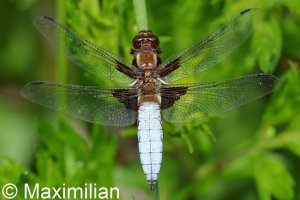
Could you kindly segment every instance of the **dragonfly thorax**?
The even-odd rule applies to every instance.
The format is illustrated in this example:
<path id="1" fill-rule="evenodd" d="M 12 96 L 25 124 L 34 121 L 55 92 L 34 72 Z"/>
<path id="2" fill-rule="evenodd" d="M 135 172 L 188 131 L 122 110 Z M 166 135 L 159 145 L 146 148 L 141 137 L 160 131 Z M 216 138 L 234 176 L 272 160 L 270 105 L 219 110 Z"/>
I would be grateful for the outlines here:
<path id="1" fill-rule="evenodd" d="M 157 54 L 154 52 L 146 50 L 147 51 L 142 51 L 137 53 L 136 56 L 136 63 L 138 68 L 145 69 L 152 69 L 157 67 Z"/>

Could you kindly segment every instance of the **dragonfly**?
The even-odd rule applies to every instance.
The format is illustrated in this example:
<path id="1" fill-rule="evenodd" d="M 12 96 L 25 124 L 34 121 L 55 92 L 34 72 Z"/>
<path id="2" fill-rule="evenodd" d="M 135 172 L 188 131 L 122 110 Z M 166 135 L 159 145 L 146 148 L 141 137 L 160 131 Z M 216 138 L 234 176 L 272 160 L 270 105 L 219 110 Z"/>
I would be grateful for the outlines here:
<path id="1" fill-rule="evenodd" d="M 73 116 L 89 122 L 108 126 L 125 127 L 137 123 L 138 130 L 137 135 L 140 161 L 151 191 L 153 191 L 157 183 L 162 161 L 163 141 L 162 118 L 171 123 L 190 123 L 212 118 L 270 93 L 278 86 L 279 79 L 272 75 L 263 73 L 247 75 L 240 77 L 211 82 L 201 82 L 186 84 L 175 84 L 176 81 L 198 74 L 218 64 L 245 40 L 249 37 L 254 30 L 252 17 L 257 11 L 251 8 L 238 13 L 228 21 L 222 24 L 205 38 L 180 51 L 164 61 L 160 58 L 161 52 L 159 39 L 151 30 L 142 30 L 132 40 L 133 47 L 129 53 L 134 57 L 131 63 L 126 60 L 95 44 L 84 39 L 69 28 L 59 23 L 50 17 L 42 16 L 35 18 L 34 24 L 37 28 L 51 43 L 55 44 L 58 38 L 64 43 L 59 51 L 64 54 L 74 63 L 83 69 L 97 76 L 117 82 L 120 86 L 115 87 L 93 86 L 84 86 L 52 82 L 32 82 L 22 87 L 21 94 L 27 99 L 50 108 L 68 113 Z"/>

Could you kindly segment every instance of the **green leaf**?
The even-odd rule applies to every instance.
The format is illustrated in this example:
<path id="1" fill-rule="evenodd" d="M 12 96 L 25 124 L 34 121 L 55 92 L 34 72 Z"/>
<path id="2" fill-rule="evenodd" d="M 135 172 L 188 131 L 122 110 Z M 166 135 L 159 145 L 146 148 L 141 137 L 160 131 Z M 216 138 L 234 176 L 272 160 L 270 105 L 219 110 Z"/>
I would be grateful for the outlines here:
<path id="1" fill-rule="evenodd" d="M 8 183 L 13 183 L 15 184 L 19 182 L 19 179 L 22 173 L 26 172 L 26 169 L 21 166 L 17 163 L 9 158 L 1 154 L 0 155 L 0 172 L 1 176 L 0 181 L 0 186 L 2 186 Z"/>
<path id="2" fill-rule="evenodd" d="M 37 121 L 38 133 L 40 137 L 41 142 L 43 146 L 41 149 L 48 150 L 50 155 L 51 155 L 57 159 L 62 160 L 63 160 L 63 135 L 61 134 L 57 131 L 47 122 L 43 120 L 39 119 Z"/>
<path id="3" fill-rule="evenodd" d="M 41 183 L 43 183 L 48 186 L 52 186 L 61 184 L 64 180 L 63 171 L 63 167 L 62 163 L 53 158 L 53 156 L 48 151 L 41 148 L 38 150 L 36 154 L 36 164 L 38 179 Z"/>
<path id="4" fill-rule="evenodd" d="M 53 128 L 48 122 L 40 120 L 39 119 L 37 123 L 41 141 L 41 145 L 40 145 L 36 155 L 37 165 L 37 170 L 41 181 L 46 183 L 50 185 L 55 185 L 63 182 L 80 183 L 81 181 L 80 177 L 85 177 L 84 173 L 82 168 L 87 161 L 89 156 L 89 149 L 86 143 L 81 136 L 77 133 L 68 125 L 64 121 L 60 121 L 57 129 Z"/>
<path id="5" fill-rule="evenodd" d="M 69 126 L 66 122 L 62 121 L 60 121 L 59 126 L 59 134 L 62 135 L 63 143 L 67 144 L 69 146 L 70 150 L 74 152 L 75 154 L 76 159 L 85 160 L 88 154 L 89 150 L 87 142 L 81 137 L 79 133 L 75 132 L 73 128 Z"/>
<path id="6" fill-rule="evenodd" d="M 266 147 L 264 148 L 273 149 L 285 148 L 287 149 L 298 156 L 299 158 L 300 156 L 300 131 L 289 131 L 282 133 L 267 143 Z"/>
<path id="7" fill-rule="evenodd" d="M 299 69 L 292 63 L 290 63 L 291 68 L 280 77 L 281 83 L 280 87 L 272 93 L 272 98 L 269 103 L 263 117 L 263 123 L 265 126 L 274 125 L 279 125 L 292 123 L 295 119 L 296 121 L 298 116 L 300 112 L 299 102 L 300 103 L 300 73 Z"/>
<path id="8" fill-rule="evenodd" d="M 90 157 L 87 168 L 88 172 L 87 173 L 89 177 L 94 179 L 95 175 L 102 185 L 108 186 L 112 185 L 112 181 L 114 169 L 116 152 L 117 152 L 117 140 L 114 134 L 110 129 L 106 130 L 103 126 L 93 125 L 92 136 L 92 143 Z"/>
<path id="9" fill-rule="evenodd" d="M 75 152 L 77 160 L 78 159 L 84 159 L 89 151 L 88 148 L 87 144 L 79 134 L 74 131 L 71 127 L 64 122 L 62 121 L 59 122 L 59 126 L 58 130 L 57 130 L 51 126 L 48 122 L 42 120 L 38 120 L 37 122 L 40 138 L 42 142 L 46 147 L 49 151 L 51 155 L 60 160 L 63 160 L 64 158 L 65 149 L 65 145 L 67 145 Z"/>
<path id="10" fill-rule="evenodd" d="M 194 152 L 194 148 L 192 143 L 190 139 L 188 134 L 184 133 L 182 133 L 181 136 L 182 140 L 184 141 L 187 146 L 190 153 L 193 153 Z"/>
<path id="11" fill-rule="evenodd" d="M 278 22 L 274 19 L 275 20 L 265 21 L 261 21 L 257 24 L 252 44 L 252 50 L 258 61 L 260 69 L 266 73 L 270 72 L 269 73 L 274 71 L 280 57 L 281 53 L 282 42 L 281 39 L 281 31 Z"/>
<path id="12" fill-rule="evenodd" d="M 283 164 L 279 155 L 268 153 L 264 153 L 260 155 L 257 155 L 253 161 L 253 172 L 256 184 L 259 194 L 261 200 L 269 200 L 273 199 L 286 200 L 292 199 L 294 195 L 293 187 L 294 185 L 294 181 L 291 175 Z"/>
<path id="13" fill-rule="evenodd" d="M 215 147 L 216 138 L 215 137 L 212 130 L 210 128 L 207 124 L 200 124 L 198 125 L 197 125 L 190 131 L 192 140 L 194 147 L 196 152 L 201 154 L 201 156 L 205 161 L 204 155 L 205 155 L 209 156 L 211 152 Z"/>
<path id="14" fill-rule="evenodd" d="M 216 142 L 216 138 L 209 126 L 205 124 L 204 124 L 200 127 L 202 127 L 202 131 L 206 134 L 211 141 L 215 143 Z"/>

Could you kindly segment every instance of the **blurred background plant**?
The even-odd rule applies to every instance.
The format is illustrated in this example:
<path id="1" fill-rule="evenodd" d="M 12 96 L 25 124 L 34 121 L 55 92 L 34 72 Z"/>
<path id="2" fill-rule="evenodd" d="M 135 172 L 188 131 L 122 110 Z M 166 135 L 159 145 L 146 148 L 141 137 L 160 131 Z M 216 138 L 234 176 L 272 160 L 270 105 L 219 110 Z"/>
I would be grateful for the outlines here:
<path id="1" fill-rule="evenodd" d="M 147 1 L 149 28 L 160 37 L 164 59 L 205 36 L 220 24 L 246 8 L 253 7 L 260 8 L 260 15 L 254 19 L 256 31 L 242 46 L 215 68 L 201 74 L 196 78 L 205 81 L 219 80 L 258 72 L 273 73 L 281 79 L 281 85 L 276 91 L 264 98 L 225 114 L 220 118 L 194 124 L 172 125 L 164 122 L 164 156 L 159 182 L 161 199 L 239 199 L 246 200 L 259 199 L 263 200 L 276 199 L 300 199 L 300 73 L 300 0 L 261 1 L 229 0 L 196 1 L 192 0 Z M 136 126 L 123 129 L 108 128 L 83 122 L 29 102 L 19 95 L 20 88 L 26 83 L 36 80 L 58 81 L 84 85 L 112 85 L 113 83 L 91 75 L 70 63 L 52 49 L 45 39 L 37 32 L 31 22 L 35 15 L 50 15 L 67 25 L 84 37 L 131 61 L 129 53 L 133 36 L 138 32 L 133 7 L 132 1 L 80 0 L 72 1 L 2 0 L 0 4 L 0 34 L 1 38 L 0 53 L 0 186 L 9 182 L 20 184 L 24 182 L 34 183 L 38 182 L 46 186 L 59 186 L 64 183 L 74 186 L 86 183 L 96 183 L 100 186 L 119 186 L 123 199 L 150 199 L 151 195 L 139 162 L 137 149 Z M 196 79 L 188 79 L 187 82 L 192 82 Z"/>

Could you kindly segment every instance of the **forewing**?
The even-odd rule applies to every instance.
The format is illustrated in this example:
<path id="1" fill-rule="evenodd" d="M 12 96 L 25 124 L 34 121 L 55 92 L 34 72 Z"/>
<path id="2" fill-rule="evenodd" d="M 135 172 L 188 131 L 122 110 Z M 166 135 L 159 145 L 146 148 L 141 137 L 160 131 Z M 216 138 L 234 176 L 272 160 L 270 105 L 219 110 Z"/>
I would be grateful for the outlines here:
<path id="1" fill-rule="evenodd" d="M 33 23 L 42 34 L 46 38 L 56 47 L 56 41 L 59 40 L 62 42 L 62 47 L 58 49 L 63 53 L 74 63 L 85 70 L 90 72 L 98 76 L 112 80 L 117 82 L 129 84 L 133 82 L 133 79 L 127 76 L 116 70 L 120 66 L 118 65 L 126 66 L 128 70 L 130 70 L 135 67 L 124 59 L 111 53 L 103 48 L 96 45 L 82 38 L 74 32 L 67 27 L 58 23 L 53 19 L 49 17 L 44 16 L 36 17 Z"/>
<path id="2" fill-rule="evenodd" d="M 218 116 L 223 113 L 261 97 L 273 91 L 278 84 L 279 80 L 274 76 L 266 74 L 254 74 L 250 75 L 216 82 L 206 83 L 201 83 L 181 86 L 179 85 L 163 86 L 168 90 L 172 90 L 173 87 L 182 89 L 176 91 L 177 94 L 183 94 L 181 95 L 177 95 L 177 99 L 167 108 L 163 112 L 163 116 L 166 121 L 173 123 L 187 123 L 207 119 L 211 117 Z M 165 99 L 169 99 L 173 97 L 168 92 L 164 92 L 165 88 L 162 88 L 161 97 L 163 103 Z M 169 100 L 164 102 L 170 102 Z"/>
<path id="3" fill-rule="evenodd" d="M 163 72 L 167 70 L 166 68 L 170 68 L 170 74 L 163 78 L 164 81 L 169 82 L 173 82 L 187 77 L 198 73 L 204 71 L 220 62 L 227 56 L 249 36 L 253 31 L 253 27 L 251 19 L 251 16 L 255 14 L 257 9 L 248 9 L 242 12 L 241 12 L 234 17 L 230 20 L 220 26 L 203 40 L 202 40 L 174 55 L 167 59 L 162 65 Z M 168 74 L 164 72 L 163 74 Z"/>
<path id="4" fill-rule="evenodd" d="M 24 97 L 34 102 L 56 110 L 65 112 L 73 116 L 92 123 L 102 124 L 103 125 L 120 127 L 127 126 L 134 124 L 136 120 L 136 112 L 129 108 L 116 97 L 115 93 L 121 90 L 123 97 L 123 101 L 126 101 L 132 104 L 137 104 L 137 97 L 135 89 L 131 88 L 108 88 L 88 86 L 89 87 L 75 85 L 45 82 L 33 82 L 23 86 L 21 93 Z"/>

